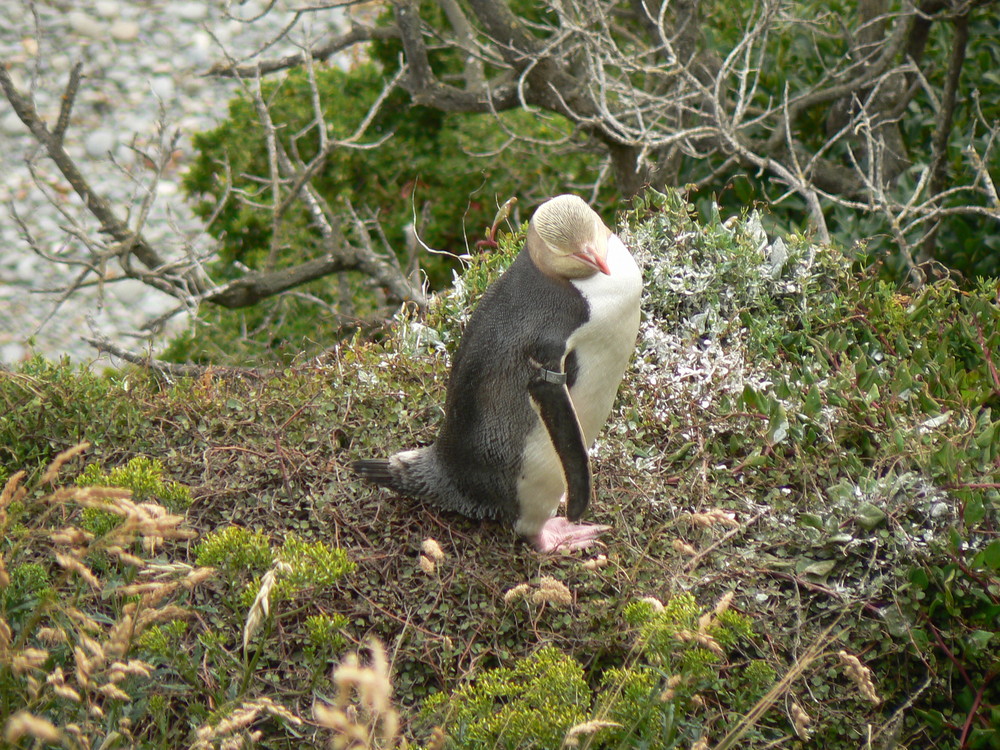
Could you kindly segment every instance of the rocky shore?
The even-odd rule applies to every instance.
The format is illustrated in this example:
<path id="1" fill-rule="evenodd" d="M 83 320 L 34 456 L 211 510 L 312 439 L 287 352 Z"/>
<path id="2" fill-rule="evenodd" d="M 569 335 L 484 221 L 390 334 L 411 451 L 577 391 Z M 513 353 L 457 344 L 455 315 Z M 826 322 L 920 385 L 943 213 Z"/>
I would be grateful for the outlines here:
<path id="1" fill-rule="evenodd" d="M 82 61 L 84 74 L 65 144 L 92 186 L 116 206 L 120 216 L 135 216 L 153 176 L 137 152 L 158 143 L 160 123 L 166 123 L 166 133 L 180 132 L 173 158 L 156 188 L 156 199 L 142 232 L 168 257 L 190 244 L 210 248 L 199 224 L 180 194 L 180 179 L 191 157 L 190 134 L 209 128 L 225 116 L 227 102 L 239 86 L 235 81 L 203 75 L 225 52 L 239 60 L 248 57 L 279 35 L 292 19 L 294 2 L 255 0 L 238 3 L 218 0 L 194 1 L 57 0 L 45 3 L 14 0 L 0 4 L 0 58 L 19 88 L 33 90 L 38 112 L 52 124 L 57 118 L 61 96 L 73 64 Z M 63 300 L 61 292 L 79 276 L 83 267 L 66 262 L 85 257 L 85 248 L 63 229 L 72 225 L 93 233 L 97 225 L 48 159 L 38 157 L 34 166 L 45 192 L 35 185 L 26 163 L 39 148 L 5 98 L 0 102 L 0 362 L 11 363 L 38 351 L 52 358 L 67 355 L 80 362 L 98 362 L 97 352 L 81 338 L 86 335 L 102 334 L 137 352 L 160 343 L 136 336 L 143 323 L 177 304 L 172 298 L 134 280 L 80 288 Z M 307 16 L 292 32 L 265 51 L 265 58 L 294 52 L 295 43 L 327 33 L 337 16 L 328 11 Z M 31 251 L 15 216 L 20 216 L 36 243 L 52 260 Z M 174 328 L 187 324 L 179 318 L 173 321 Z"/>

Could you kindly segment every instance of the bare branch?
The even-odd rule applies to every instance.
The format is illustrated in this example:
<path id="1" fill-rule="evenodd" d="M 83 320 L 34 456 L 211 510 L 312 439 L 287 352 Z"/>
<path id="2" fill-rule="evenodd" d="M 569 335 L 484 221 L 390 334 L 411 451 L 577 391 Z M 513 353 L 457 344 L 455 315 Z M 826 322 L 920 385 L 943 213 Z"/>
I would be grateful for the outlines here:
<path id="1" fill-rule="evenodd" d="M 57 143 L 61 144 L 64 136 L 69 124 L 72 108 L 80 85 L 83 63 L 78 61 L 72 67 L 69 81 L 62 97 L 60 111 L 56 125 L 53 131 L 53 137 Z"/>
<path id="2" fill-rule="evenodd" d="M 953 23 L 954 34 L 942 99 L 941 107 L 938 113 L 932 145 L 932 158 L 930 170 L 930 191 L 933 196 L 939 194 L 945 187 L 948 141 L 954 119 L 956 98 L 968 41 L 968 13 L 957 16 Z M 937 232 L 935 227 L 924 240 L 921 250 L 921 261 L 933 258 Z"/>
<path id="3" fill-rule="evenodd" d="M 395 26 L 373 27 L 355 25 L 346 33 L 335 37 L 315 48 L 276 59 L 241 65 L 236 64 L 233 60 L 220 61 L 212 66 L 204 75 L 234 78 L 250 78 L 296 67 L 304 64 L 307 57 L 316 60 L 326 60 L 336 54 L 357 44 L 375 40 L 398 38 L 400 33 Z"/>
<path id="4" fill-rule="evenodd" d="M 167 262 L 147 241 L 142 235 L 134 232 L 116 216 L 108 201 L 91 187 L 73 160 L 65 151 L 61 137 L 57 138 L 38 114 L 31 98 L 16 88 L 5 66 L 0 65 L 0 84 L 6 97 L 21 120 L 27 126 L 91 213 L 100 221 L 102 230 L 118 242 L 123 252 L 133 252 L 149 270 L 161 269 Z M 188 289 L 201 290 L 205 288 L 206 280 L 194 271 L 187 271 L 182 278 L 187 289 L 177 284 L 164 282 L 157 287 L 177 298 L 186 293 Z"/>

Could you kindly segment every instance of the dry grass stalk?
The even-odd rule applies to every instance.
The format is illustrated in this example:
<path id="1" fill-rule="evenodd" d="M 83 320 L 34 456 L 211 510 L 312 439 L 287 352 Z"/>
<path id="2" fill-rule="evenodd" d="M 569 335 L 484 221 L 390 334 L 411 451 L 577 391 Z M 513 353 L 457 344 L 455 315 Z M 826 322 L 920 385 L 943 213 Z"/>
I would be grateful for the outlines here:
<path id="1" fill-rule="evenodd" d="M 33 737 L 37 742 L 55 744 L 61 743 L 62 733 L 49 721 L 23 710 L 14 714 L 8 721 L 4 730 L 4 739 L 12 746 L 25 736 Z"/>
<path id="2" fill-rule="evenodd" d="M 604 728 L 621 727 L 622 725 L 614 721 L 600 720 L 591 720 L 574 726 L 569 729 L 564 739 L 563 744 L 563 748 L 576 747 L 579 745 L 579 739 L 581 735 L 591 735 Z"/>
<path id="3" fill-rule="evenodd" d="M 229 742 L 239 742 L 240 744 L 228 746 L 242 747 L 242 738 L 234 735 L 248 728 L 261 714 L 276 716 L 292 724 L 299 725 L 303 723 L 301 719 L 286 708 L 276 703 L 268 697 L 262 697 L 243 704 L 234 710 L 227 716 L 214 725 L 204 725 L 196 730 L 196 740 L 191 746 L 191 750 L 207 750 L 212 747 L 215 740 L 223 740 L 223 745 Z M 248 734 L 259 738 L 259 734 L 254 732 Z"/>
<path id="4" fill-rule="evenodd" d="M 93 540 L 93 535 L 78 528 L 74 527 L 66 527 L 49 534 L 49 538 L 53 543 L 75 547 L 79 547 L 87 544 Z"/>
<path id="5" fill-rule="evenodd" d="M 99 580 L 81 561 L 76 559 L 72 556 L 61 552 L 55 552 L 55 558 L 57 563 L 66 570 L 77 574 L 95 590 L 101 590 L 101 584 Z"/>
<path id="6" fill-rule="evenodd" d="M 838 656 L 846 668 L 847 675 L 857 686 L 860 692 L 874 705 L 880 705 L 881 699 L 876 693 L 872 679 L 872 673 L 870 669 L 862 664 L 858 658 L 842 650 L 838 652 Z"/>
<path id="7" fill-rule="evenodd" d="M 11 668 L 14 673 L 19 675 L 27 672 L 31 670 L 40 669 L 49 657 L 49 653 L 45 650 L 34 648 L 26 648 L 14 655 L 11 661 Z"/>
<path id="8" fill-rule="evenodd" d="M 0 524 L 4 524 L 6 520 L 6 510 L 12 502 L 22 500 L 26 494 L 26 490 L 19 486 L 21 481 L 26 475 L 26 471 L 20 470 L 12 475 L 5 484 L 3 489 L 0 493 Z"/>
<path id="9" fill-rule="evenodd" d="M 249 640 L 259 628 L 261 624 L 269 614 L 270 596 L 272 590 L 277 581 L 278 573 L 291 573 L 291 566 L 283 562 L 277 562 L 274 567 L 265 574 L 261 582 L 260 588 L 249 611 L 243 632 L 243 647 L 245 651 L 248 647 Z"/>
<path id="10" fill-rule="evenodd" d="M 44 472 L 40 480 L 40 485 L 44 485 L 52 482 L 56 479 L 64 464 L 81 454 L 90 447 L 90 443 L 86 442 L 82 442 L 58 454 Z"/>
<path id="11" fill-rule="evenodd" d="M 829 625 L 788 670 L 748 712 L 744 715 L 730 732 L 717 743 L 715 750 L 728 750 L 735 747 L 749 729 L 755 725 L 765 713 L 769 710 L 803 673 L 821 654 L 832 639 L 832 634 L 842 614 Z"/>
<path id="12" fill-rule="evenodd" d="M 697 550 L 690 544 L 680 539 L 674 539 L 671 545 L 675 551 L 681 554 L 694 557 L 693 556 L 697 555 Z"/>
<path id="13" fill-rule="evenodd" d="M 334 671 L 333 680 L 338 690 L 333 704 L 316 703 L 313 709 L 314 717 L 318 723 L 333 732 L 331 746 L 340 750 L 355 748 L 370 750 L 376 748 L 405 748 L 408 744 L 399 734 L 400 718 L 392 703 L 392 687 L 385 650 L 381 643 L 374 639 L 370 642 L 371 664 L 362 667 L 357 653 L 350 653 Z"/>
<path id="14" fill-rule="evenodd" d="M 803 740 L 808 740 L 810 735 L 810 730 L 808 725 L 812 723 L 812 719 L 797 702 L 793 701 L 790 706 L 790 714 L 795 731 L 798 737 Z"/>
<path id="15" fill-rule="evenodd" d="M 732 528 L 738 527 L 739 523 L 735 518 L 735 514 L 716 509 L 707 512 L 686 514 L 685 518 L 693 525 L 703 528 L 708 528 L 717 524 Z"/>

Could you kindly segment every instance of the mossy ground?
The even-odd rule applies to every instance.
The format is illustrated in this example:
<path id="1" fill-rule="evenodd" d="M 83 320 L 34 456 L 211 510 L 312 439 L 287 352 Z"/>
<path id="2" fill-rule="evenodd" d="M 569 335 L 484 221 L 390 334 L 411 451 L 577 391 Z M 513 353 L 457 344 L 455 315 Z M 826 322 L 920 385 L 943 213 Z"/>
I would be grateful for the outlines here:
<path id="1" fill-rule="evenodd" d="M 61 477 L 107 476 L 139 455 L 160 461 L 164 479 L 189 489 L 184 521 L 200 538 L 169 542 L 145 554 L 160 563 L 195 563 L 205 539 L 233 525 L 261 533 L 272 551 L 258 549 L 252 535 L 233 542 L 233 561 L 184 599 L 196 616 L 151 630 L 133 651 L 157 666 L 156 679 L 129 688 L 133 701 L 104 706 L 90 737 L 117 731 L 142 746 L 176 746 L 250 701 L 269 699 L 295 717 L 311 717 L 314 702 L 334 699 L 333 664 L 374 637 L 386 645 L 405 734 L 423 744 L 440 721 L 460 747 L 556 747 L 500 727 L 484 740 L 476 720 L 524 697 L 496 692 L 497 669 L 531 669 L 523 659 L 552 646 L 581 668 L 593 702 L 564 712 L 567 720 L 632 717 L 575 739 L 601 747 L 685 747 L 730 736 L 730 747 L 798 746 L 797 709 L 812 717 L 811 734 L 821 747 L 933 747 L 997 747 L 1000 482 L 999 382 L 1000 314 L 988 286 L 965 291 L 944 283 L 904 297 L 838 253 L 814 248 L 805 238 L 768 239 L 756 220 L 697 223 L 679 195 L 638 205 L 623 229 L 646 265 L 645 318 L 636 360 L 593 458 L 598 492 L 587 519 L 612 526 L 601 550 L 556 556 L 539 555 L 506 528 L 472 521 L 364 485 L 348 471 L 353 460 L 430 442 L 441 417 L 448 363 L 469 305 L 509 258 L 514 246 L 473 262 L 455 293 L 442 297 L 424 321 L 401 319 L 379 344 L 358 341 L 272 373 L 219 369 L 175 383 L 135 370 L 103 377 L 36 360 L 0 375 L 0 481 L 25 468 L 26 503 L 46 496 L 40 473 L 56 453 L 86 438 L 93 447 L 61 469 Z M 47 548 L 22 544 L 35 520 L 11 507 L 3 550 L 13 583 L 1 602 L 15 642 L 58 608 L 44 594 L 56 579 Z M 278 597 L 243 648 L 244 625 L 268 564 L 289 538 L 341 548 L 355 567 Z M 299 747 L 325 740 L 315 724 L 297 724 L 268 704 L 255 703 L 255 720 L 234 730 L 266 747 Z M 24 708 L 63 723 L 82 720 L 68 703 L 35 701 L 25 674 L 6 671 L 2 719 Z M 665 602 L 696 601 L 685 626 L 655 638 L 634 612 L 644 596 Z M 865 697 L 837 658 L 841 649 L 870 666 L 879 704 Z M 519 583 L 537 584 L 548 576 L 568 588 L 569 600 L 504 596 Z M 107 563 L 99 568 L 107 593 L 132 581 L 135 573 Z M 733 618 L 727 627 L 697 622 L 730 593 Z M 439 712 L 420 711 L 426 700 L 478 682 L 485 687 L 433 702 Z M 420 558 L 429 537 L 446 553 L 432 568 Z M 87 605 L 114 618 L 111 594 Z M 768 679 L 785 675 L 789 684 L 768 694 Z M 712 632 L 720 653 L 696 646 Z M 71 523 L 70 511 L 38 524 Z"/>

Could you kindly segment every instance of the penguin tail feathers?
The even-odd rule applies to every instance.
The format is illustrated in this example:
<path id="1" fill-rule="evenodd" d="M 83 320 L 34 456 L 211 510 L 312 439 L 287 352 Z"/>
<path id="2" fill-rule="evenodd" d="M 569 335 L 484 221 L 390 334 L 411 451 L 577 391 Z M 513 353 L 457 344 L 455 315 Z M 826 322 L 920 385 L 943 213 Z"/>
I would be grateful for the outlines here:
<path id="1" fill-rule="evenodd" d="M 362 459 L 354 462 L 352 469 L 355 474 L 364 479 L 375 484 L 395 489 L 398 483 L 392 470 L 388 459 Z"/>

